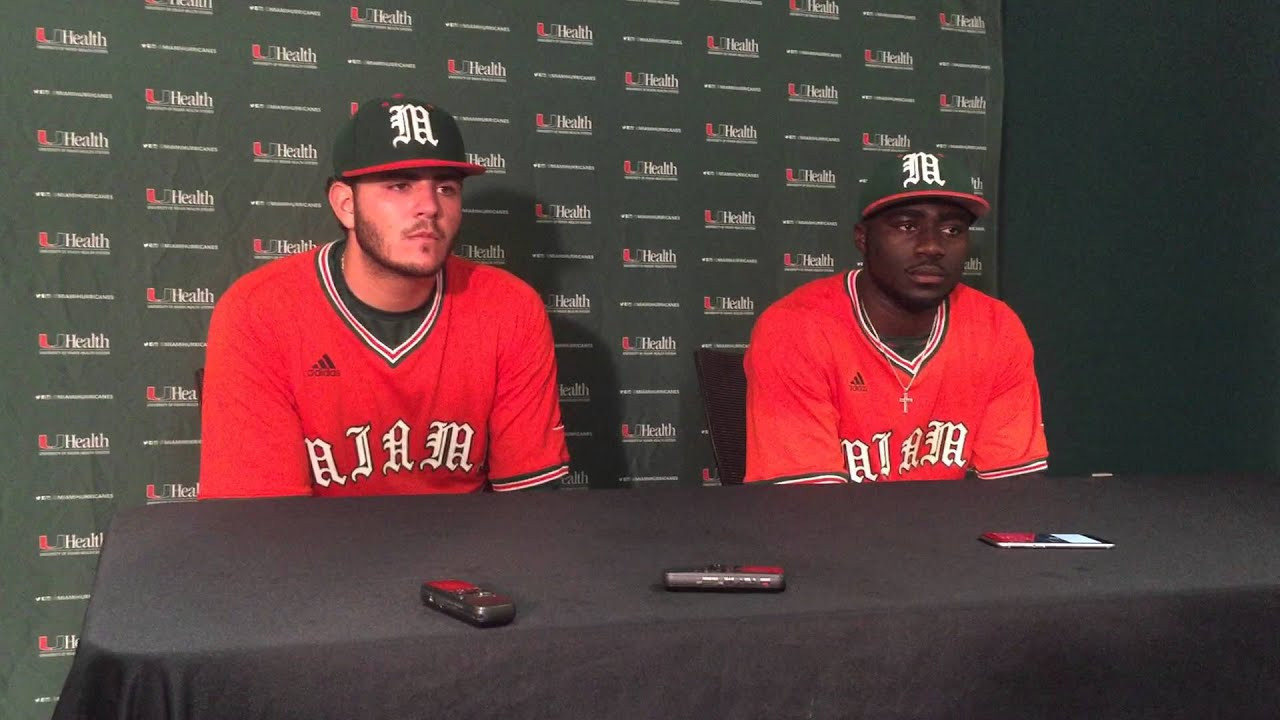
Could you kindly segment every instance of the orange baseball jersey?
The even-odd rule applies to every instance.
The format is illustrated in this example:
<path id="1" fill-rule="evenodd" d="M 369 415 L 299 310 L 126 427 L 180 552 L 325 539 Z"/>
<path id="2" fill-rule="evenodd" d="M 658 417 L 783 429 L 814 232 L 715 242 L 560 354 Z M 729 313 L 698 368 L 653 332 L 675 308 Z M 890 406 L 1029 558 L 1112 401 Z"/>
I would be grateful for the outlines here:
<path id="1" fill-rule="evenodd" d="M 748 380 L 748 427 L 746 482 L 813 483 L 960 479 L 970 467 L 982 478 L 998 478 L 1046 470 L 1047 453 L 1031 343 L 1020 320 L 1006 304 L 964 285 L 958 285 L 939 307 L 923 352 L 914 359 L 902 358 L 877 338 L 853 290 L 857 270 L 807 283 L 766 310 L 755 325 L 744 363 Z"/>
<path id="2" fill-rule="evenodd" d="M 508 272 L 451 256 L 440 274 L 435 297 L 421 326 L 398 347 L 388 347 L 363 327 L 338 294 L 328 263 L 334 242 L 312 251 L 278 260 L 237 280 L 215 307 L 210 326 L 204 382 L 200 498 L 294 495 L 367 495 L 475 492 L 488 485 L 499 491 L 522 489 L 555 481 L 568 473 L 568 456 L 560 416 L 554 352 L 548 317 L 536 291 Z"/>

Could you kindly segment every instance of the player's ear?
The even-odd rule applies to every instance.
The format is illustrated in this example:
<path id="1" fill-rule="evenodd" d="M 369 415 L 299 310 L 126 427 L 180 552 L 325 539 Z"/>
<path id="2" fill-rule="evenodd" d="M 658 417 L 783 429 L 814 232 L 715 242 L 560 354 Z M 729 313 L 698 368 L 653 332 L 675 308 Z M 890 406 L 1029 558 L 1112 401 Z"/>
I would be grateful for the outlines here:
<path id="1" fill-rule="evenodd" d="M 865 258 L 866 254 L 866 249 L 867 233 L 865 224 L 859 221 L 854 227 L 854 235 L 855 245 L 859 251 Z"/>
<path id="2" fill-rule="evenodd" d="M 330 206 L 340 225 L 349 230 L 355 228 L 354 207 L 354 187 L 344 180 L 336 179 L 330 183 L 328 190 L 328 198 Z"/>

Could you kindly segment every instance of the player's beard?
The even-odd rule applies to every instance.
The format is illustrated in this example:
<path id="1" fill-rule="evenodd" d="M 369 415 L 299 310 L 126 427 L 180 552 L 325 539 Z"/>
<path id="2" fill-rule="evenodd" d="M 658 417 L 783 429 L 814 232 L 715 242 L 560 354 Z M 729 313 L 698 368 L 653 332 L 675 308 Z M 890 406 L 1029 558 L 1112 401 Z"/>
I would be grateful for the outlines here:
<path id="1" fill-rule="evenodd" d="M 391 274 L 412 278 L 427 278 L 435 276 L 441 269 L 448 257 L 456 240 L 456 234 L 444 239 L 444 251 L 437 262 L 419 263 L 403 263 L 392 260 L 390 244 L 374 224 L 368 221 L 356 206 L 355 211 L 355 239 L 363 252 L 374 264 Z M 403 235 L 425 230 L 440 232 L 440 228 L 428 222 L 421 222 L 404 230 Z"/>

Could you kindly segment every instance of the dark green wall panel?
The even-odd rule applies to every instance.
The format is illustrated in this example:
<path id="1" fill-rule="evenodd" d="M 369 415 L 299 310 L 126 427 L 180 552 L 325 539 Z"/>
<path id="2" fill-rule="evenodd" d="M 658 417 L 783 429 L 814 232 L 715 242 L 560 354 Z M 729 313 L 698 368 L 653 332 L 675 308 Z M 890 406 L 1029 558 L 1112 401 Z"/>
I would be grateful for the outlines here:
<path id="1" fill-rule="evenodd" d="M 1054 472 L 1201 472 L 1280 469 L 1280 252 L 1277 168 L 1280 61 L 1275 34 L 1280 8 L 1276 2 L 1010 2 L 1005 7 L 1006 116 L 1003 160 L 1001 282 L 1004 297 L 1021 313 L 1035 344 Z"/>

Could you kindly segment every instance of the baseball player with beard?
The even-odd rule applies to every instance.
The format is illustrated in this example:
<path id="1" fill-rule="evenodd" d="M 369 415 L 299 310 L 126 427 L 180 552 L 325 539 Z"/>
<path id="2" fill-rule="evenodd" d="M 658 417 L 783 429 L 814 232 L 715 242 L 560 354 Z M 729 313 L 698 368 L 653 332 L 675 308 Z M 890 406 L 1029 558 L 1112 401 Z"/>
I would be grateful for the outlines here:
<path id="1" fill-rule="evenodd" d="M 484 173 L 484 167 L 467 162 L 461 135 L 451 114 L 425 101 L 397 95 L 366 101 L 342 128 L 335 143 L 328 201 L 346 237 L 305 253 L 277 260 L 238 279 L 217 303 L 209 330 L 203 394 L 200 498 L 314 495 L 326 496 L 504 491 L 551 486 L 568 473 L 568 456 L 559 412 L 555 358 L 548 318 L 537 292 L 510 273 L 451 255 L 462 221 L 463 178 Z"/>

